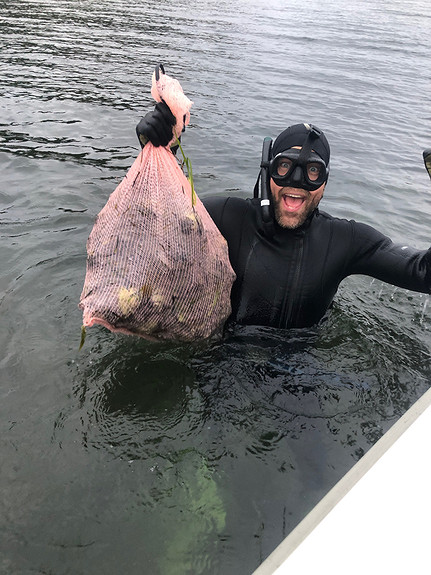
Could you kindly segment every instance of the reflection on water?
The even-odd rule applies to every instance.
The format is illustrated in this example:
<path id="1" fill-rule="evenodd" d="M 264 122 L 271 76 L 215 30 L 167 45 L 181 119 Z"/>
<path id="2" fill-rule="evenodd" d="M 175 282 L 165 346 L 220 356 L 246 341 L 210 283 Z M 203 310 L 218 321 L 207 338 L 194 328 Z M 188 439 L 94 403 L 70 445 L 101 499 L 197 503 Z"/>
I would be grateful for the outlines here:
<path id="1" fill-rule="evenodd" d="M 71 437 L 79 438 L 84 449 L 90 454 L 98 451 L 140 476 L 141 488 L 130 491 L 130 477 L 122 471 L 120 485 L 115 485 L 114 499 L 127 493 L 127 512 L 137 513 L 145 549 L 154 538 L 159 539 L 158 553 L 149 559 L 153 573 L 216 572 L 236 572 L 238 552 L 242 555 L 243 573 L 248 573 L 272 550 L 275 539 L 285 536 L 333 485 L 407 409 L 414 394 L 420 395 L 427 387 L 431 368 L 429 354 L 414 340 L 390 332 L 390 326 L 373 319 L 368 325 L 335 309 L 321 328 L 288 332 L 267 328 L 230 328 L 222 341 L 195 345 L 154 344 L 125 337 L 113 338 L 105 333 L 100 344 L 86 351 L 89 359 L 74 376 L 74 401 L 67 414 L 63 413 L 53 439 L 66 448 Z M 395 349 L 388 342 L 393 336 L 403 341 L 404 349 Z M 364 337 L 365 329 L 372 329 L 373 337 Z M 254 551 L 248 550 L 250 540 L 254 540 Z M 416 367 L 421 357 L 421 373 Z"/>
<path id="2" fill-rule="evenodd" d="M 311 121 L 327 131 L 332 147 L 331 174 L 322 209 L 377 226 L 398 241 L 425 248 L 429 242 L 429 180 L 422 166 L 422 149 L 429 146 L 428 120 L 429 12 L 424 0 L 346 3 L 292 2 L 282 8 L 276 0 L 217 4 L 216 10 L 201 0 L 156 3 L 121 0 L 7 0 L 0 9 L 0 28 L 4 41 L 0 82 L 0 320 L 0 454 L 1 458 L 0 573 L 103 574 L 250 574 L 311 508 L 430 385 L 431 316 L 427 296 L 400 291 L 367 278 L 351 278 L 345 282 L 326 321 L 316 329 L 287 332 L 262 328 L 230 328 L 221 341 L 183 345 L 150 343 L 92 328 L 82 351 L 78 352 L 81 318 L 77 305 L 85 275 L 85 243 L 96 216 L 138 153 L 134 125 L 151 104 L 149 85 L 153 66 L 162 61 L 195 103 L 183 143 L 192 161 L 199 195 L 228 192 L 248 197 L 255 183 L 263 136 L 274 136 L 289 123 Z"/>

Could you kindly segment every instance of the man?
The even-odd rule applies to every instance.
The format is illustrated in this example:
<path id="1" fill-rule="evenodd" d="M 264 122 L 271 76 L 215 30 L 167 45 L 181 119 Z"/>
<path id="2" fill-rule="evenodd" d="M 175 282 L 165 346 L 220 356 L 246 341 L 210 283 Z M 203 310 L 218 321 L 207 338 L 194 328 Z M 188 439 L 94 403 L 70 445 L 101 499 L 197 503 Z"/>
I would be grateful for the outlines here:
<path id="1" fill-rule="evenodd" d="M 256 186 L 254 199 L 211 197 L 203 200 L 206 208 L 228 243 L 230 260 L 237 277 L 232 289 L 232 320 L 238 323 L 286 328 L 310 327 L 319 322 L 330 307 L 341 281 L 349 275 L 363 274 L 406 289 L 427 293 L 431 293 L 431 250 L 421 251 L 394 245 L 390 239 L 368 225 L 333 217 L 318 208 L 325 189 L 329 173 L 330 148 L 324 133 L 312 125 L 298 124 L 285 129 L 268 148 L 268 158 L 263 158 L 260 176 L 262 180 L 262 198 L 258 197 Z M 159 103 L 153 112 L 146 115 L 137 126 L 137 133 L 141 143 L 149 140 L 155 145 L 167 145 L 172 138 L 172 128 L 176 120 L 165 103 Z"/>

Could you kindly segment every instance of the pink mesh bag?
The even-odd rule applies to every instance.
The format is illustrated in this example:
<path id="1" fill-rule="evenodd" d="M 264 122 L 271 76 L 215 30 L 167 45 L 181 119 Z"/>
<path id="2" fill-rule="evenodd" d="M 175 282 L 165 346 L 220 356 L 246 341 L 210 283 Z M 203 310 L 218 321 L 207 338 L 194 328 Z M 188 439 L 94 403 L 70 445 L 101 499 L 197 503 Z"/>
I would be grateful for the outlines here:
<path id="1" fill-rule="evenodd" d="M 189 183 L 169 147 L 155 147 L 150 142 L 144 147 L 124 178 L 97 217 L 87 243 L 87 271 L 79 305 L 83 312 L 83 327 L 99 324 L 112 331 L 141 336 L 150 339 L 166 339 L 189 341 L 208 337 L 220 331 L 231 311 L 230 292 L 235 276 L 229 262 L 227 244 Z M 175 132 L 180 135 L 184 125 L 189 123 L 192 102 L 185 96 L 179 83 L 157 69 L 152 78 L 152 95 L 156 101 L 165 100 L 176 118 Z"/>

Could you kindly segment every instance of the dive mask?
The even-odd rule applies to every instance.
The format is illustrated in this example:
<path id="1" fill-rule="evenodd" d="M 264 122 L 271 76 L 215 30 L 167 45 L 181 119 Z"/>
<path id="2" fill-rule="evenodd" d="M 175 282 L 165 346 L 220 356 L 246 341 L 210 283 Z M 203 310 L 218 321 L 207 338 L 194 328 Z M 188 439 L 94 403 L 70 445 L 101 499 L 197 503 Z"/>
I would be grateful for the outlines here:
<path id="1" fill-rule="evenodd" d="M 309 150 L 305 147 L 302 149 L 291 148 L 278 154 L 270 161 L 269 168 L 269 174 L 277 186 L 304 189 L 310 191 L 315 191 L 327 181 L 329 171 L 323 159 L 316 153 Z"/>

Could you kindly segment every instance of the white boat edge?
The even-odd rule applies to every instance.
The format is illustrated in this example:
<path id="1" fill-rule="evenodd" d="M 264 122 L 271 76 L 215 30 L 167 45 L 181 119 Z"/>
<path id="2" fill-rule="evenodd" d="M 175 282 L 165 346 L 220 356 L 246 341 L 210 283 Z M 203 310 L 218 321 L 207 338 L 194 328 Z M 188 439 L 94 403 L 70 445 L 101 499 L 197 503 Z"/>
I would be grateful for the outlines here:
<path id="1" fill-rule="evenodd" d="M 318 569 L 320 573 L 343 574 L 384 572 L 391 573 L 431 573 L 431 549 L 429 543 L 430 529 L 422 526 L 428 525 L 431 514 L 431 456 L 429 447 L 431 434 L 431 389 L 429 389 L 376 443 L 328 493 L 255 571 L 252 575 L 281 575 L 296 573 L 315 573 Z"/>

